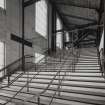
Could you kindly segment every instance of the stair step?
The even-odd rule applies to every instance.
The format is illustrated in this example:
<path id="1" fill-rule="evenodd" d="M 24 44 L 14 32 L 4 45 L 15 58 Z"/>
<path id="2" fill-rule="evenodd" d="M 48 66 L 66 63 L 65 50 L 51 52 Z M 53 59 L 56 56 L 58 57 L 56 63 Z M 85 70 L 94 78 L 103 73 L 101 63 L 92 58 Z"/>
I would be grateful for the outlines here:
<path id="1" fill-rule="evenodd" d="M 75 73 L 72 72 L 70 73 L 69 73 L 65 76 L 72 76 L 77 77 L 75 76 L 80 77 L 92 77 L 95 78 L 93 77 L 102 78 L 101 75 L 103 74 L 99 73 L 77 73 L 73 72 Z M 55 73 L 57 72 L 52 73 L 52 74 L 50 74 L 46 72 L 41 72 L 40 75 L 49 76 L 54 76 L 56 74 L 53 73 Z M 30 75 L 30 77 L 35 75 L 30 73 L 29 75 Z M 63 76 L 63 74 L 60 74 L 60 76 Z M 61 73 L 62 73 L 62 72 L 61 71 Z M 44 73 L 44 74 L 43 75 L 43 73 Z M 27 76 L 27 75 L 26 74 L 26 76 Z M 23 77 L 24 77 L 24 76 L 23 75 Z"/>
<path id="2" fill-rule="evenodd" d="M 91 104 L 100 105 L 104 105 L 105 103 L 105 101 L 103 100 L 90 99 L 86 98 L 80 98 L 73 96 L 66 96 L 64 95 L 58 96 L 56 94 L 55 98 L 58 99 L 64 100 L 73 101 L 84 103 Z M 50 97 L 53 95 L 51 94 L 45 94 L 42 96 Z M 95 98 L 96 98 L 96 97 L 95 96 Z"/>
<path id="3" fill-rule="evenodd" d="M 82 64 L 82 62 L 78 62 L 77 65 L 100 65 L 97 63 L 87 63 L 83 62 Z"/>
<path id="4" fill-rule="evenodd" d="M 63 82 L 62 85 L 63 86 L 78 87 L 82 87 L 89 88 L 101 89 L 105 89 L 105 85 L 104 87 L 105 83 L 104 85 L 100 83 L 94 83 L 93 85 L 91 81 L 91 83 L 89 82 L 74 82 L 74 80 L 71 84 L 71 82 L 67 83 L 69 82 Z M 30 87 L 33 86 L 37 86 L 35 85 L 40 86 L 46 87 L 49 83 L 50 81 L 49 82 L 43 81 L 35 81 L 32 83 L 30 83 Z M 24 86 L 25 83 L 23 82 L 16 82 L 12 85 L 14 86 L 21 85 L 19 86 Z M 55 85 L 58 85 L 58 81 L 56 81 L 51 84 Z M 100 85 L 100 86 L 99 87 L 99 85 Z"/>
<path id="5" fill-rule="evenodd" d="M 104 91 L 97 89 L 93 89 L 95 90 L 91 89 L 87 88 L 88 89 L 84 88 L 80 88 L 80 89 L 75 87 L 71 87 L 63 86 L 62 85 L 61 92 L 69 93 L 73 93 L 77 94 L 75 93 L 79 94 L 90 95 L 94 96 L 98 96 L 105 97 L 105 91 Z M 42 87 L 36 86 L 34 88 L 30 88 L 30 92 L 35 93 L 35 90 L 36 92 L 41 91 L 45 88 Z M 53 84 L 52 87 L 51 87 L 47 90 L 52 91 L 56 91 L 56 87 L 57 86 L 53 87 Z M 13 90 L 9 89 L 8 89 L 4 91 L 8 91 L 17 92 L 16 87 L 15 89 L 11 89 Z M 21 92 L 26 92 L 27 89 L 26 89 L 23 91 Z M 40 89 L 41 89 L 42 90 L 40 90 Z M 8 92 L 8 93 L 9 93 L 10 92 Z"/>
<path id="6" fill-rule="evenodd" d="M 55 79 L 49 87 L 46 92 L 42 95 L 40 99 L 41 101 L 41 105 L 49 105 L 50 102 L 53 96 L 55 97 L 54 98 L 51 105 L 105 105 L 105 80 L 102 76 L 102 74 L 100 70 L 100 66 L 98 62 L 98 59 L 97 52 L 96 48 L 92 48 L 86 49 L 82 48 L 80 53 L 80 57 L 77 64 L 75 65 L 75 69 L 73 70 L 71 66 L 72 59 L 75 57 L 71 57 L 71 54 L 68 54 L 68 51 L 66 52 L 64 58 L 61 56 L 62 58 L 60 63 L 60 58 L 56 56 L 55 58 L 53 57 L 49 57 L 47 58 L 47 62 L 42 62 L 38 65 L 36 66 L 40 67 L 37 69 L 38 70 L 40 71 L 38 75 L 38 71 L 34 71 L 36 70 L 35 67 L 28 71 L 29 73 L 29 75 L 27 75 L 27 72 L 26 72 L 11 85 L 11 86 L 0 89 L 0 102 L 1 104 L 6 102 L 12 98 L 27 82 L 28 78 L 30 81 L 32 77 L 34 77 L 36 74 L 36 78 L 31 81 L 31 83 L 29 83 L 29 92 L 27 92 L 27 87 L 24 87 L 22 91 L 16 95 L 15 99 L 14 99 L 6 105 L 36 105 L 38 104 L 36 98 L 32 99 L 31 99 L 27 102 L 23 101 L 31 97 L 37 93 L 39 93 L 41 92 L 48 87 L 48 85 L 54 77 L 59 70 L 61 70 L 60 75 L 58 74 Z M 61 82 L 60 91 L 61 96 L 56 95 L 54 96 L 54 94 L 58 86 L 59 82 L 60 79 L 61 81 L 64 75 L 64 80 Z M 10 78 L 10 80 L 12 80 L 18 76 L 23 71 L 18 71 L 17 73 L 13 74 Z M 6 86 L 8 81 L 8 78 L 5 78 L 2 83 L 2 86 Z M 66 71 L 66 76 L 65 74 Z"/>
<path id="7" fill-rule="evenodd" d="M 102 104 L 101 102 L 104 102 L 104 97 L 99 97 L 99 96 L 90 96 L 90 95 L 83 95 L 83 94 L 78 94 L 76 93 L 74 94 L 74 92 L 72 91 L 73 93 L 71 93 L 70 94 L 68 93 L 67 92 L 65 93 L 65 92 L 61 92 L 61 95 L 60 98 L 57 96 L 57 97 L 55 96 L 57 99 L 61 99 L 61 100 L 76 101 L 78 102 L 78 99 L 79 99 L 79 102 L 88 103 L 90 104 L 90 103 L 93 104 L 94 101 L 94 105 L 97 101 L 98 100 L 99 101 L 98 104 L 102 105 L 101 104 L 104 105 L 104 104 Z M 26 94 L 25 95 L 23 93 L 21 93 L 20 94 L 16 96 L 16 98 L 23 98 L 24 97 L 26 98 Z M 47 96 L 48 97 L 50 96 L 51 97 L 53 94 L 51 95 L 51 91 L 48 92 L 47 90 L 47 94 L 44 94 L 44 96 Z M 88 101 L 86 101 L 86 100 L 91 100 L 91 102 L 90 101 L 88 102 Z M 27 95 L 28 97 L 31 97 L 29 95 Z M 75 97 L 75 100 L 72 99 L 73 98 Z M 68 99 L 67 97 L 69 97 Z M 71 99 L 70 97 L 72 97 Z M 83 97 L 81 98 L 81 97 Z M 82 99 L 80 100 L 80 99 Z M 11 95 L 10 95 L 11 96 Z M 63 96 L 63 97 L 62 97 Z M 76 96 L 76 97 L 75 97 Z M 61 97 L 62 97 L 62 98 Z M 85 101 L 84 101 L 85 100 Z M 96 101 L 95 100 L 96 100 Z"/>

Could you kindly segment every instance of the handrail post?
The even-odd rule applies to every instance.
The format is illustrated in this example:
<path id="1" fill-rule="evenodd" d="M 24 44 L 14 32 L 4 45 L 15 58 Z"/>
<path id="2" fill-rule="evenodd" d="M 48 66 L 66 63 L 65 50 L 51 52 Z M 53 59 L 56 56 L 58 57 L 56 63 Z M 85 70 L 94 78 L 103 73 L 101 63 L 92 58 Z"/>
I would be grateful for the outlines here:
<path id="1" fill-rule="evenodd" d="M 100 57 L 100 53 L 98 47 L 97 49 L 98 61 L 99 66 L 100 64 L 100 69 L 102 73 L 102 77 L 104 74 L 104 72 L 103 71 L 101 62 Z"/>
<path id="2" fill-rule="evenodd" d="M 45 60 L 46 72 L 47 70 L 47 55 L 45 51 Z"/>
<path id="3" fill-rule="evenodd" d="M 29 92 L 29 71 L 27 69 L 27 92 Z"/>
<path id="4" fill-rule="evenodd" d="M 60 70 L 59 73 L 59 85 L 58 96 L 60 96 Z"/>
<path id="5" fill-rule="evenodd" d="M 36 63 L 35 61 L 35 66 L 34 64 L 35 68 L 34 68 L 36 72 Z"/>
<path id="6" fill-rule="evenodd" d="M 8 87 L 9 85 L 10 79 L 9 72 L 10 71 L 7 71 L 8 79 Z"/>
<path id="7" fill-rule="evenodd" d="M 38 105 L 40 105 L 40 96 L 38 96 Z"/>

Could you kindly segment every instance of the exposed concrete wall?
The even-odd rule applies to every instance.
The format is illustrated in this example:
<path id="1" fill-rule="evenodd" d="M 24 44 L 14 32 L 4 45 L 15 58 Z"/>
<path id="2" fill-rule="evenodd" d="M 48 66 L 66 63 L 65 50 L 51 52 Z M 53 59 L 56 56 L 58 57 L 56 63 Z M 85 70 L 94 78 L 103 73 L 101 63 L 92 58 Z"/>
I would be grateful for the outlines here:
<path id="1" fill-rule="evenodd" d="M 6 28 L 5 23 L 6 25 L 5 19 L 6 21 L 5 12 L 1 7 L 0 9 L 0 41 L 5 41 L 6 37 Z"/>
<path id="2" fill-rule="evenodd" d="M 13 41 L 10 39 L 10 35 L 11 33 L 16 34 L 16 35 L 21 37 L 22 36 L 21 33 L 21 18 L 22 20 L 21 13 L 21 9 L 22 11 L 21 4 L 21 0 L 7 0 L 6 7 L 6 14 L 4 10 L 0 9 L 0 40 L 4 41 L 6 44 L 6 63 L 7 65 L 19 58 L 21 57 L 21 44 L 17 43 L 18 42 Z M 35 51 L 36 52 L 42 53 L 43 50 L 47 48 L 47 39 L 43 37 L 39 34 L 35 32 L 35 6 L 34 4 L 30 6 L 25 8 L 25 39 L 30 39 L 32 40 L 28 40 L 31 41 L 33 44 L 33 48 L 30 48 L 25 46 L 25 54 L 29 54 L 34 55 Z M 33 38 L 33 40 L 31 39 Z M 37 38 L 39 39 L 36 39 Z"/>

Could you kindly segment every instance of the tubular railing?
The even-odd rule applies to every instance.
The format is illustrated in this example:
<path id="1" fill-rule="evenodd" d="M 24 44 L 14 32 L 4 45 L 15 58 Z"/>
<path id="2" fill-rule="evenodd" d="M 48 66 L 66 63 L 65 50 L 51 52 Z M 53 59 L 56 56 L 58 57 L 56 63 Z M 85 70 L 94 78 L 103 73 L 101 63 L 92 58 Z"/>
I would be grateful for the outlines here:
<path id="1" fill-rule="evenodd" d="M 67 73 L 66 69 L 64 73 L 64 74 L 61 80 L 59 77 L 59 81 L 57 82 L 59 82 L 57 88 L 54 93 L 52 97 L 51 96 L 51 100 L 48 105 L 51 105 L 54 99 L 55 95 L 57 95 L 57 91 L 58 92 L 58 96 L 60 96 L 61 89 L 62 83 L 64 80 Z M 72 61 L 70 65 L 72 66 Z M 60 76 L 60 73 L 59 74 Z"/>
<path id="2" fill-rule="evenodd" d="M 102 49 L 99 51 L 98 47 L 97 49 L 98 61 L 99 66 L 100 64 L 100 69 L 102 73 L 102 77 L 103 75 L 105 79 L 105 75 L 104 64 L 104 60 L 103 49 Z"/>
<path id="3" fill-rule="evenodd" d="M 37 71 L 37 74 L 36 74 L 35 76 L 30 79 L 29 79 L 29 70 L 28 69 L 35 67 L 35 70 L 36 70 L 36 64 L 35 63 L 33 63 L 33 58 L 36 58 L 34 56 L 28 55 L 25 56 L 25 63 L 27 63 L 25 64 L 25 72 L 22 73 L 21 74 L 27 73 L 27 81 L 26 81 L 26 84 L 9 100 L 4 105 L 5 105 L 13 100 L 12 99 L 14 99 L 16 95 L 21 92 L 24 87 L 27 87 L 27 93 L 29 91 L 29 84 L 32 81 L 32 79 L 34 79 L 36 77 L 36 75 L 38 75 L 38 74 L 40 71 Z M 10 78 L 10 75 L 7 74 L 6 76 L 8 76 L 8 82 L 9 82 L 9 84 L 7 86 L 9 86 L 12 85 L 13 81 L 16 81 L 20 76 L 18 76 L 12 81 L 12 83 L 10 84 L 10 79 L 9 79 Z M 7 68 L 10 67 L 12 65 L 18 62 L 17 62 L 22 60 L 22 58 L 19 59 L 20 59 L 11 64 L 8 67 L 6 67 Z M 37 63 L 39 63 L 44 60 L 43 59 L 45 59 L 45 57 L 39 60 Z M 29 58 L 31 58 L 31 61 L 29 61 Z M 16 70 L 14 70 L 14 74 L 16 72 Z M 44 51 L 44 53 L 48 50 Z M 28 58 L 28 62 L 26 60 Z M 29 64 L 28 66 L 26 64 Z M 31 66 L 30 64 L 32 64 Z M 33 66 L 33 65 L 35 65 Z M 12 75 L 12 74 L 11 75 Z"/>
<path id="4" fill-rule="evenodd" d="M 9 101 L 4 104 L 5 105 L 10 102 L 13 100 L 11 99 L 14 99 L 17 94 L 21 92 L 23 88 L 27 87 L 27 92 L 29 92 L 29 83 L 31 83 L 32 79 L 36 78 L 35 77 L 35 76 L 29 80 L 29 78 L 27 79 L 27 83 L 13 96 Z M 47 90 L 53 82 L 55 79 L 57 75 L 58 77 L 59 72 L 60 71 L 58 71 L 55 76 L 54 76 L 49 84 L 46 88 L 47 89 L 43 89 L 45 90 L 40 93 L 41 94 L 37 94 L 33 97 L 30 98 L 33 98 L 37 96 L 38 98 L 38 105 L 40 105 L 40 95 L 46 92 Z M 34 56 L 28 56 L 28 58 L 31 57 L 32 58 Z M 28 70 L 27 72 L 27 76 L 29 76 Z M 38 63 L 40 63 L 42 61 L 40 60 Z M 42 60 L 46 58 L 44 56 L 44 58 Z M 41 71 L 36 72 L 39 73 Z M 25 99 L 24 102 L 26 102 Z"/>
<path id="5" fill-rule="evenodd" d="M 73 56 L 72 61 L 72 71 L 75 72 L 75 66 L 78 61 L 78 60 L 80 56 L 80 49 L 74 48 L 73 52 L 72 53 L 72 58 Z M 76 53 L 73 53 L 74 52 Z"/>
<path id="6" fill-rule="evenodd" d="M 36 94 L 32 97 L 27 99 L 29 100 L 33 98 L 37 97 L 37 101 L 38 105 L 40 105 L 40 96 L 46 92 L 52 84 L 56 77 L 61 75 L 60 74 L 62 68 L 66 61 L 65 60 L 59 69 L 51 80 L 47 87 L 41 92 L 37 94 Z M 60 78 L 59 80 L 59 84 L 61 84 Z M 27 102 L 27 100 L 23 101 L 26 102 Z"/>
<path id="7" fill-rule="evenodd" d="M 26 55 L 24 56 L 25 60 L 25 71 L 22 71 L 22 57 L 10 64 L 0 70 L 0 73 L 2 73 L 2 76 L 0 78 L 0 82 L 2 82 L 6 77 L 8 80 L 7 84 L 4 85 L 6 86 L 1 86 L 0 88 L 3 88 L 9 86 L 14 82 L 20 77 L 23 75 L 21 74 L 24 74 L 27 70 L 33 68 L 34 66 L 36 71 L 36 65 L 33 61 L 33 60 L 35 57 L 30 55 Z M 11 75 L 15 74 L 17 71 L 21 71 L 23 72 L 19 73 L 18 77 L 17 75 L 14 79 L 11 79 Z M 42 60 L 41 58 L 39 62 L 43 61 Z M 44 52 L 45 54 L 45 51 Z"/>
<path id="8" fill-rule="evenodd" d="M 13 73 L 19 69 L 20 69 L 20 63 L 22 59 L 21 57 L 20 59 L 19 59 L 15 61 L 9 65 L 0 70 L 1 73 L 2 71 L 2 75 L 0 79 L 1 83 L 3 80 L 4 79 L 7 77 L 8 77 L 8 86 L 10 82 L 10 77 Z"/>
<path id="9" fill-rule="evenodd" d="M 0 88 L 4 88 L 2 87 L 9 86 L 10 85 L 20 77 L 22 76 L 23 72 L 19 73 L 19 75 L 15 77 L 15 78 L 11 80 L 11 78 L 10 78 L 12 74 L 14 74 L 18 71 L 22 71 L 22 57 L 12 63 L 1 69 L 0 71 L 2 74 L 2 76 L 0 78 L 1 83 L 3 80 L 4 79 L 7 77 L 8 81 L 6 85 L 5 83 L 5 86 L 1 87 Z M 25 61 L 29 56 L 29 55 L 26 55 L 25 57 Z M 29 67 L 27 66 L 25 67 L 26 71 Z M 25 63 L 27 63 L 26 61 Z M 32 56 L 30 56 L 30 57 L 31 57 Z"/>
<path id="10" fill-rule="evenodd" d="M 67 52 L 67 51 L 62 50 L 62 52 L 57 53 L 56 56 L 59 54 L 58 58 L 57 56 L 57 61 L 59 59 L 60 64 L 60 68 L 59 69 L 54 76 L 46 88 L 40 93 L 36 94 L 32 97 L 30 98 L 34 98 L 37 97 L 38 105 L 40 105 L 40 99 L 41 95 L 45 93 L 49 88 L 52 84 L 54 80 L 55 80 L 58 75 L 59 77 L 58 81 L 59 81 L 57 90 L 56 91 L 54 95 L 53 95 L 50 103 L 51 103 L 52 103 L 53 99 L 57 92 L 58 92 L 58 95 L 60 95 L 60 89 L 62 82 L 63 81 L 66 74 L 66 70 L 65 69 L 64 76 L 63 75 L 62 79 L 60 79 L 60 75 L 62 71 L 63 65 L 65 64 L 67 57 L 66 58 Z M 27 89 L 27 92 L 29 92 L 29 87 L 30 89 L 29 84 L 29 82 L 30 84 L 32 79 L 29 79 L 29 70 L 27 69 L 35 67 L 35 71 L 39 72 L 38 73 L 42 70 L 37 70 L 39 69 L 38 65 L 39 67 L 41 63 L 42 64 L 44 60 L 44 64 L 45 62 L 46 64 L 45 59 L 47 60 L 47 53 L 46 56 L 37 62 L 38 63 L 33 63 L 33 60 L 32 60 L 34 57 L 35 56 L 31 56 L 29 55 L 25 56 L 25 60 L 26 64 L 28 63 L 29 65 L 28 66 L 26 71 L 25 71 L 27 74 L 27 80 L 25 85 L 6 103 L 8 103 L 13 99 L 14 99 L 17 94 L 21 92 L 24 87 L 28 88 Z M 72 56 L 76 58 L 71 61 L 74 63 L 71 63 L 71 67 L 73 64 L 75 67 L 75 63 L 77 63 L 78 59 L 78 54 L 79 52 L 78 51 L 77 49 L 77 51 L 78 53 L 77 53 L 73 55 L 75 56 Z M 31 61 L 28 60 L 28 62 L 27 61 L 26 59 L 30 59 L 31 58 Z M 27 100 L 24 100 L 22 101 L 27 102 Z M 20 60 L 19 58 L 19 62 L 20 62 L 22 58 Z M 8 77 L 11 75 L 6 74 L 8 75 Z M 17 63 L 18 61 L 18 60 L 16 61 Z M 14 73 L 13 71 L 12 75 Z M 28 100 L 30 99 L 29 97 Z M 14 62 L 13 64 L 15 64 Z M 10 74 L 10 72 L 8 73 Z M 48 104 L 50 105 L 52 104 L 50 104 Z"/>
<path id="11" fill-rule="evenodd" d="M 54 97 L 58 91 L 58 95 L 60 95 L 60 89 L 62 82 L 63 81 L 65 76 L 66 76 L 66 72 L 67 72 L 65 69 L 64 76 L 63 75 L 62 79 L 60 79 L 60 75 L 62 71 L 63 65 L 65 64 L 66 60 L 65 58 L 65 62 L 64 60 L 63 64 L 61 64 L 61 66 L 54 76 L 51 80 L 47 87 L 41 92 L 37 94 L 36 93 L 33 97 L 26 99 L 28 100 L 24 100 L 24 102 L 27 102 L 29 100 L 37 97 L 37 101 L 38 105 L 40 105 L 40 99 L 41 95 L 45 93 L 49 88 L 52 84 L 56 77 L 59 76 L 58 82 L 59 80 L 58 86 L 55 92 L 52 97 L 50 102 L 49 105 L 51 105 L 52 101 L 53 101 Z M 74 66 L 75 64 L 73 63 L 77 63 L 78 59 L 78 57 L 79 52 L 75 53 L 78 54 L 73 57 L 77 58 L 77 60 L 76 61 L 72 61 Z M 61 57 L 62 57 L 60 54 L 60 63 L 62 61 Z M 65 55 L 63 51 L 63 59 Z M 72 67 L 72 62 L 71 65 Z"/>

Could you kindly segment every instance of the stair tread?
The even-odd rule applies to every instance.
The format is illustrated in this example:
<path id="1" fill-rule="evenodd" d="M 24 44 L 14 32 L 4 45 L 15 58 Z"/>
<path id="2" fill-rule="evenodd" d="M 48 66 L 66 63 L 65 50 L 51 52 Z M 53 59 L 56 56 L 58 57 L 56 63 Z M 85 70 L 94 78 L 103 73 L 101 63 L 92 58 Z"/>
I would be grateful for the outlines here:
<path id="1" fill-rule="evenodd" d="M 100 105 L 104 105 L 105 103 L 105 101 L 103 100 L 99 101 L 101 100 L 88 99 L 84 98 L 73 97 L 72 95 L 72 97 L 68 96 L 62 96 L 64 95 L 60 96 L 57 96 L 56 94 L 55 98 L 62 99 L 63 100 L 67 100 L 74 101 L 87 103 L 91 104 Z M 46 96 L 53 96 L 50 94 L 43 94 Z"/>
<path id="2" fill-rule="evenodd" d="M 72 69 L 72 67 L 70 67 L 73 57 L 71 57 L 71 55 L 66 52 L 63 52 L 67 55 L 65 57 L 60 60 L 60 58 L 56 56 L 57 57 L 48 57 L 47 60 L 48 61 L 47 63 L 43 62 L 38 65 L 36 65 L 40 68 L 37 70 L 41 70 L 34 80 L 33 78 L 30 84 L 29 82 L 30 91 L 31 92 L 27 93 L 27 89 L 26 87 L 15 97 L 16 99 L 6 105 L 16 105 L 17 102 L 20 102 L 17 104 L 22 105 L 20 104 L 31 105 L 37 105 L 36 100 L 34 99 L 30 100 L 30 102 L 28 102 L 24 103 L 24 102 L 20 100 L 24 100 L 30 97 L 34 94 L 38 92 L 40 92 L 46 88 L 51 81 L 52 77 L 53 79 L 57 72 L 57 71 L 61 70 L 60 74 L 60 78 L 58 74 L 55 79 L 52 83 L 49 88 L 42 96 L 41 105 L 45 105 L 49 104 L 50 101 L 52 96 L 53 96 L 55 91 L 58 86 L 59 81 L 59 77 L 61 80 L 64 75 L 65 71 L 67 71 L 67 73 L 63 80 L 61 84 L 61 96 L 55 95 L 54 99 L 51 105 L 105 105 L 105 80 L 102 76 L 102 74 L 100 70 L 100 66 L 98 62 L 99 59 L 97 55 L 97 50 L 94 48 L 91 48 L 87 49 L 81 49 L 82 53 L 81 51 L 80 58 L 79 57 L 78 62 L 75 66 L 75 70 Z M 27 82 L 27 72 L 23 74 L 22 77 L 18 78 L 11 86 L 0 89 L 0 103 L 4 103 L 6 102 L 18 92 Z M 35 68 L 34 68 L 29 71 L 29 79 L 30 79 L 35 75 L 39 72 L 38 71 L 34 71 Z M 10 78 L 10 80 L 12 80 L 21 73 L 23 72 L 19 71 L 17 73 L 13 74 Z M 6 86 L 9 79 L 5 78 L 2 83 L 2 86 Z M 63 55 L 60 56 L 63 57 Z M 69 54 L 69 58 L 68 56 Z M 55 65 L 56 63 L 56 67 Z"/>

